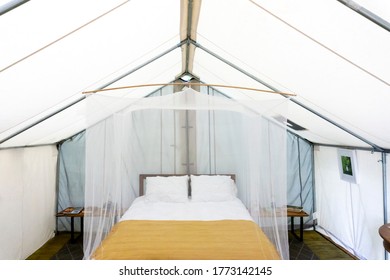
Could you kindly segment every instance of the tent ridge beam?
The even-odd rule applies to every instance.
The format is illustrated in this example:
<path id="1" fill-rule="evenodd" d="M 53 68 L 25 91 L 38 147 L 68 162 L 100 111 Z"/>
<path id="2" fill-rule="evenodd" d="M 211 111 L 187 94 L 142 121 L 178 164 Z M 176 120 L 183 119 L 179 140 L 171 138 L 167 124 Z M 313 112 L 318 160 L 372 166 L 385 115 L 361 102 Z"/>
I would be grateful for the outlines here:
<path id="1" fill-rule="evenodd" d="M 371 146 L 375 151 L 384 152 L 387 150 L 382 148 L 361 136 L 332 120 L 322 114 L 303 104 L 294 98 L 290 98 L 291 101 L 301 107 L 307 110 L 344 131 Z M 260 79 L 234 64 L 218 55 L 195 41 L 191 40 L 191 43 L 211 55 L 240 72 L 265 86 L 270 89 L 281 94 L 282 96 L 287 97 L 287 96 L 283 94 L 280 90 Z"/>
<path id="2" fill-rule="evenodd" d="M 188 8 L 187 19 L 187 39 L 190 39 L 191 37 L 192 20 L 193 8 L 193 1 L 191 0 L 189 0 L 187 10 Z M 186 55 L 185 68 L 185 72 L 189 72 L 189 63 L 190 57 L 189 59 L 190 53 L 190 42 L 191 41 L 187 40 L 186 49 Z"/>

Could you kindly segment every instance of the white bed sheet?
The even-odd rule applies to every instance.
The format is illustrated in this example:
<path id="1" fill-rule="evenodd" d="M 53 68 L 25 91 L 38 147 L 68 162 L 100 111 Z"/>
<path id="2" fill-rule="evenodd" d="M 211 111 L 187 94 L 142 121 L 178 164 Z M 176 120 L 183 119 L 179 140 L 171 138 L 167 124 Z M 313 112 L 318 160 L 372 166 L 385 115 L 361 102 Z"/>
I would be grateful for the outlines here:
<path id="1" fill-rule="evenodd" d="M 236 198 L 230 201 L 216 202 L 195 202 L 191 201 L 179 203 L 175 202 L 152 202 L 145 200 L 144 195 L 136 199 L 124 214 L 120 220 L 198 220 L 202 221 L 219 220 L 253 220 L 248 211 L 240 199 Z"/>

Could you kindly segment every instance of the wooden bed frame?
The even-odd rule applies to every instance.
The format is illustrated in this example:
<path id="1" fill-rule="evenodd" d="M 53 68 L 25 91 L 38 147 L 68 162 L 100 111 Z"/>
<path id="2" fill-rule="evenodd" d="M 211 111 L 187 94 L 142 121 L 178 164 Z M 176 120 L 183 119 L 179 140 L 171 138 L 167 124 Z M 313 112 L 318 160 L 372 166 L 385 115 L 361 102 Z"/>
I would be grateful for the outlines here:
<path id="1" fill-rule="evenodd" d="M 144 184 L 146 177 L 155 177 L 159 176 L 163 177 L 176 176 L 184 176 L 186 175 L 191 176 L 187 174 L 140 174 L 139 177 L 139 196 L 140 196 L 144 195 L 145 191 Z M 219 175 L 226 176 L 230 176 L 234 182 L 236 178 L 235 174 L 191 174 L 197 176 L 202 175 L 215 176 Z M 190 183 L 189 185 L 189 192 L 190 190 Z"/>

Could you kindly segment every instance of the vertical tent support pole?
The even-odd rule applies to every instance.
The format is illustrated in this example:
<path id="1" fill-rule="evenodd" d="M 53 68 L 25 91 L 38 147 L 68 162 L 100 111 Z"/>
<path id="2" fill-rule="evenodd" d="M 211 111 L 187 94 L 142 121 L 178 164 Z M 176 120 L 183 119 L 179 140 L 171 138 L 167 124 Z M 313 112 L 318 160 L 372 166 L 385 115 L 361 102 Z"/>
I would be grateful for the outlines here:
<path id="1" fill-rule="evenodd" d="M 190 128 L 189 123 L 189 112 L 187 109 L 185 112 L 186 123 L 185 124 L 186 142 L 186 172 L 189 176 L 190 172 L 190 149 L 189 128 Z"/>
<path id="2" fill-rule="evenodd" d="M 384 218 L 384 224 L 388 223 L 387 210 L 387 201 L 388 197 L 387 188 L 387 159 L 386 161 L 387 154 L 384 152 L 382 152 L 382 158 L 381 163 L 382 161 L 382 167 L 383 193 L 383 208 L 384 214 L 383 212 Z M 388 259 L 386 249 L 384 253 L 385 255 L 385 260 L 387 260 Z"/>
<path id="3" fill-rule="evenodd" d="M 311 144 L 312 154 L 311 158 L 312 164 L 312 182 L 313 190 L 312 188 L 313 196 L 313 214 L 315 213 L 317 208 L 316 205 L 316 190 L 315 185 L 316 187 L 315 180 L 315 159 L 314 155 L 315 149 L 314 147 L 316 146 L 312 143 Z M 313 219 L 313 228 L 315 231 L 315 227 L 317 222 L 317 216 L 316 219 Z"/>

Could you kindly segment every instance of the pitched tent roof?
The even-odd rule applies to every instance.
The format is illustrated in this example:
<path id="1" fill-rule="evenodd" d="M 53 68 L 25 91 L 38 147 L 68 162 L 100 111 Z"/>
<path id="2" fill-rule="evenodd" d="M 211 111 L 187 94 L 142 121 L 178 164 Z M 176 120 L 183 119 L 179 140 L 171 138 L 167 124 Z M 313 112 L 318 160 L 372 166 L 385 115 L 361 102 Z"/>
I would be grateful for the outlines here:
<path id="1" fill-rule="evenodd" d="M 390 4 L 385 1 L 309 1 L 267 0 L 227 1 L 203 0 L 184 0 L 80 1 L 43 1 L 10 1 L 21 4 L 0 14 L 1 55 L 0 62 L 0 148 L 56 143 L 85 129 L 87 125 L 87 96 L 82 92 L 110 87 L 171 82 L 185 74 L 190 74 L 205 83 L 241 86 L 296 94 L 291 100 L 287 117 L 291 131 L 315 143 L 390 150 L 390 111 L 387 107 L 390 102 L 390 52 L 390 38 L 389 34 Z M 152 86 L 128 90 L 127 95 L 145 96 L 159 87 Z M 256 94 L 243 91 L 221 88 L 223 92 L 232 97 L 242 94 L 256 99 Z M 293 129 L 295 124 L 304 130 Z"/>

